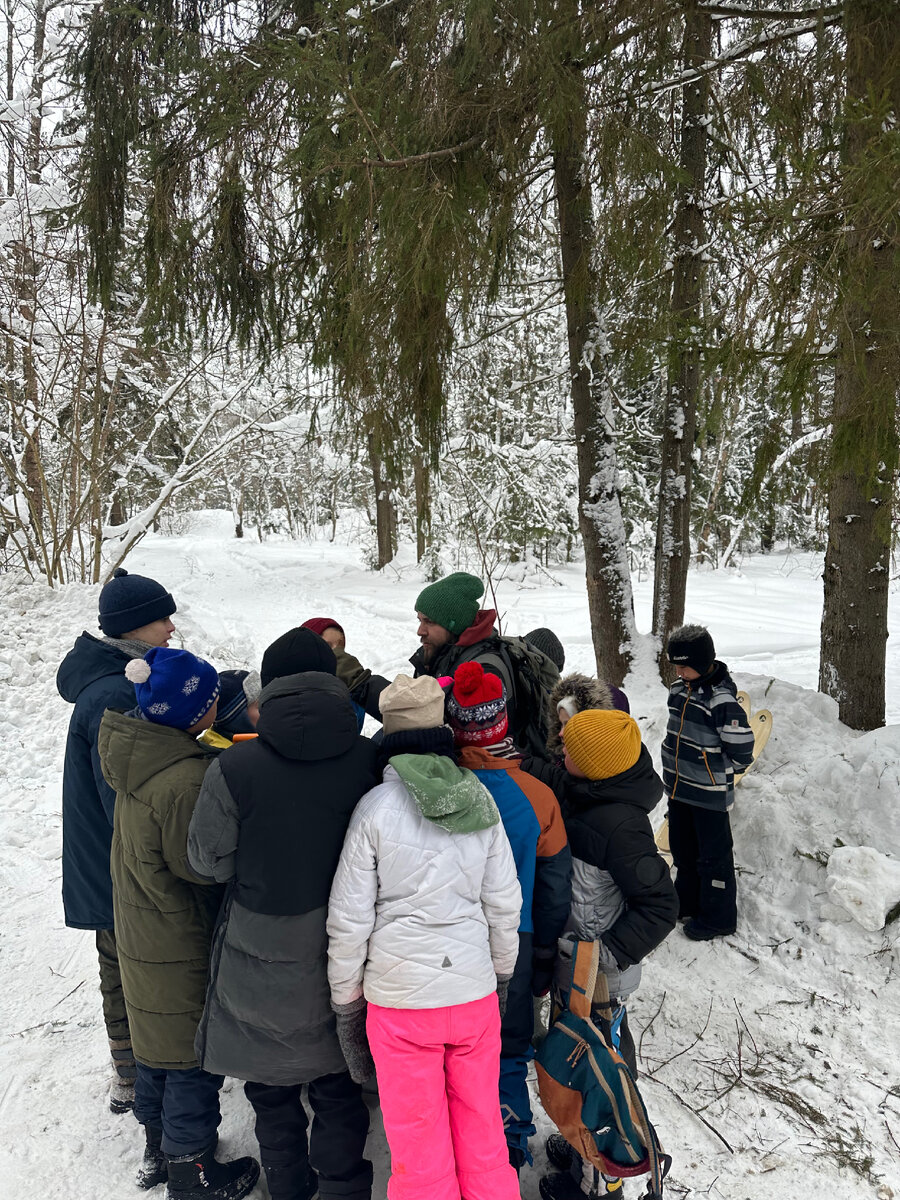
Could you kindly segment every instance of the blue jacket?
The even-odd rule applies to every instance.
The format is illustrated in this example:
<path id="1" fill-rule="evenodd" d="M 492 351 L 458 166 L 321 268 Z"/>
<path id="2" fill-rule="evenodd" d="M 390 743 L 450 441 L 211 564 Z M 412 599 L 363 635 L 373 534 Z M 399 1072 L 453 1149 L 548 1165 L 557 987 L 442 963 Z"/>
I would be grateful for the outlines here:
<path id="1" fill-rule="evenodd" d="M 113 916 L 110 860 L 115 794 L 102 775 L 97 744 L 100 722 L 107 707 L 124 711 L 135 706 L 134 686 L 123 673 L 130 656 L 85 632 L 64 659 L 57 674 L 57 689 L 64 700 L 75 705 L 69 724 L 63 774 L 63 825 L 62 890 L 66 926 L 84 929 L 113 929 Z"/>
<path id="2" fill-rule="evenodd" d="M 671 687 L 668 699 L 668 725 L 662 748 L 663 783 L 668 797 L 692 805 L 720 811 L 730 809 L 734 798 L 734 770 L 745 770 L 753 760 L 754 736 L 743 709 L 736 700 L 736 688 L 725 665 L 717 661 L 710 673 L 699 679 L 688 682 L 678 679 Z"/>

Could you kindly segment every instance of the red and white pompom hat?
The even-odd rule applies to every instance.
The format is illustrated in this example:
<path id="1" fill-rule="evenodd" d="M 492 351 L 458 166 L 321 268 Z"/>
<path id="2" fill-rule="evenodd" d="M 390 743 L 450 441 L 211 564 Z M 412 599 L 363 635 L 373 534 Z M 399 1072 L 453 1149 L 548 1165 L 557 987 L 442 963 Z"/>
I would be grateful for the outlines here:
<path id="1" fill-rule="evenodd" d="M 453 684 L 447 703 L 447 716 L 457 745 L 493 746 L 507 737 L 508 727 L 507 699 L 502 681 L 497 675 L 485 672 L 479 661 L 463 662 L 454 673 Z"/>

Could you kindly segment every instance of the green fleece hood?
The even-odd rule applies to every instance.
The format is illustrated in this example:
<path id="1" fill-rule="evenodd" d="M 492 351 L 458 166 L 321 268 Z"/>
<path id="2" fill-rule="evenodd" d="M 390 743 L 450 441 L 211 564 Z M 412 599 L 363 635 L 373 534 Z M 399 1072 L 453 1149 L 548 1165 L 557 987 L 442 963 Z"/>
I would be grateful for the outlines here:
<path id="1" fill-rule="evenodd" d="M 402 754 L 391 757 L 389 761 L 411 794 L 423 816 L 451 833 L 466 833 L 488 828 L 498 823 L 500 819 L 496 804 L 487 789 L 470 770 L 461 768 L 445 755 L 429 754 Z"/>

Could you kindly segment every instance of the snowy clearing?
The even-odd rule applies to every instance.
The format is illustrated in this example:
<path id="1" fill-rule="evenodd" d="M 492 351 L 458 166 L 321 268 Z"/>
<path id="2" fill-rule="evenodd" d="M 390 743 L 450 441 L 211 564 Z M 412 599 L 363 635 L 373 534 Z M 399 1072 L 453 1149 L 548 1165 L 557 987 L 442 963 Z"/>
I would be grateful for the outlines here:
<path id="1" fill-rule="evenodd" d="M 646 964 L 642 988 L 628 1005 L 639 1048 L 643 1094 L 667 1151 L 674 1155 L 670 1195 L 745 1200 L 900 1196 L 900 724 L 864 735 L 840 726 L 833 701 L 815 692 L 821 605 L 820 561 L 813 555 L 784 553 L 753 559 L 736 571 L 694 573 L 688 584 L 688 618 L 709 624 L 719 652 L 754 705 L 773 711 L 773 733 L 764 756 L 739 788 L 733 819 L 739 886 L 739 933 L 716 944 L 694 944 L 676 930 Z M 69 707 L 57 696 L 54 680 L 59 661 L 83 628 L 95 633 L 98 588 L 73 585 L 52 591 L 0 576 L 2 711 L 0 885 L 3 986 L 0 1052 L 0 1196 L 5 1200 L 137 1200 L 133 1177 L 142 1139 L 134 1119 L 106 1111 L 107 1055 L 92 934 L 64 929 L 60 896 L 60 778 Z M 374 670 L 390 675 L 403 669 L 416 644 L 413 602 L 423 580 L 408 556 L 379 576 L 363 570 L 359 550 L 345 544 L 234 541 L 227 514 L 206 513 L 181 537 L 149 536 L 126 564 L 165 583 L 178 602 L 176 639 L 221 667 L 257 665 L 264 647 L 285 629 L 313 615 L 332 615 L 346 627 L 348 649 Z M 499 583 L 498 597 L 508 633 L 550 624 L 567 648 L 567 669 L 593 670 L 583 571 L 577 564 L 545 577 Z M 665 696 L 647 656 L 625 685 L 650 751 L 657 755 L 665 721 Z M 239 1084 L 228 1080 L 223 1100 L 222 1148 L 225 1154 L 256 1153 L 250 1111 Z M 900 722 L 900 647 L 888 646 L 888 720 Z M 376 1166 L 376 1199 L 382 1199 L 389 1162 L 375 1109 L 370 1147 Z M 650 584 L 635 581 L 639 626 L 647 625 Z M 538 1170 L 522 1172 L 523 1196 L 537 1198 Z M 532 1147 L 541 1166 L 545 1121 Z M 871 928 L 891 909 L 895 915 L 885 928 Z M 891 625 L 900 631 L 896 595 Z"/>

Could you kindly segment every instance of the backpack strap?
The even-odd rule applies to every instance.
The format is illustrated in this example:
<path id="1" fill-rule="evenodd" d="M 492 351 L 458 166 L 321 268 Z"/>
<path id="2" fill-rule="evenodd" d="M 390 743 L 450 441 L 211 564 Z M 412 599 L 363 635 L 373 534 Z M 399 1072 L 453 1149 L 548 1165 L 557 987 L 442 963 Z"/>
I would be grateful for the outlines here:
<path id="1" fill-rule="evenodd" d="M 595 942 L 577 941 L 572 959 L 572 972 L 571 985 L 569 989 L 568 1008 L 575 1016 L 590 1022 L 592 1004 L 594 996 L 599 965 L 599 945 Z"/>

